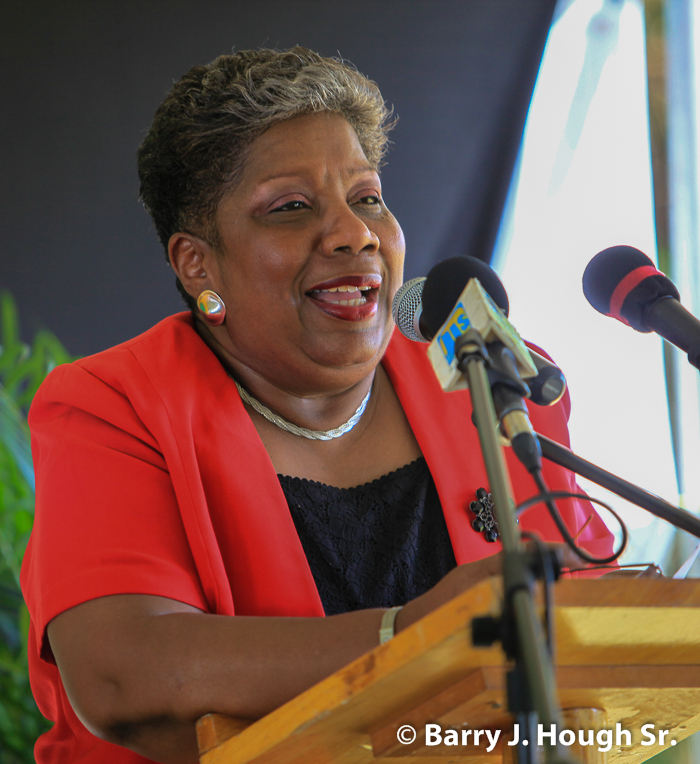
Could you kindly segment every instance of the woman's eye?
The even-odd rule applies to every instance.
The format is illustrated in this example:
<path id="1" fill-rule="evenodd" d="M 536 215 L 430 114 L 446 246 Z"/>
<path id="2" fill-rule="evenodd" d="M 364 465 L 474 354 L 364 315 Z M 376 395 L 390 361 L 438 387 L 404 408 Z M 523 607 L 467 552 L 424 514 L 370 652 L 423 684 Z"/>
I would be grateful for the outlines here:
<path id="1" fill-rule="evenodd" d="M 278 212 L 295 211 L 309 208 L 309 205 L 305 202 L 301 200 L 292 200 L 272 210 L 274 212 Z"/>
<path id="2" fill-rule="evenodd" d="M 381 199 L 379 196 L 371 194 L 372 195 L 366 195 L 360 198 L 359 201 L 360 203 L 370 205 L 381 205 Z"/>

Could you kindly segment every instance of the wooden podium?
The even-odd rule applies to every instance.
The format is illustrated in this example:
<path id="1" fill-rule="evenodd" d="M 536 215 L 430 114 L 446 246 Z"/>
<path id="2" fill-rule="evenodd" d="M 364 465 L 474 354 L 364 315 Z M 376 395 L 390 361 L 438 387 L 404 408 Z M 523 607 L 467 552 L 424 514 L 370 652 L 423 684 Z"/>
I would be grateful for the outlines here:
<path id="1" fill-rule="evenodd" d="M 505 709 L 504 686 L 505 665 L 500 648 L 473 648 L 469 639 L 472 617 L 500 611 L 501 595 L 498 579 L 489 580 L 462 594 L 383 645 L 376 648 L 254 724 L 212 714 L 197 722 L 201 764 L 367 764 L 375 760 L 404 758 L 422 764 L 496 764 L 511 760 L 512 721 Z M 567 729 L 613 729 L 612 748 L 605 754 L 595 745 L 565 749 L 580 761 L 637 764 L 700 729 L 700 580 L 563 580 L 556 585 L 557 681 Z M 443 732 L 457 729 L 460 742 L 462 730 L 502 730 L 497 744 L 489 754 L 485 735 L 473 746 L 473 732 L 464 738 L 466 745 L 426 745 L 425 723 L 439 724 Z M 410 725 L 418 732 L 413 744 L 400 744 L 396 735 L 403 725 Z M 630 733 L 631 746 L 623 734 L 616 745 L 615 724 Z M 658 743 L 660 730 L 667 730 L 663 746 Z M 644 746 L 652 733 L 657 743 Z M 653 725 L 643 738 L 642 726 Z"/>

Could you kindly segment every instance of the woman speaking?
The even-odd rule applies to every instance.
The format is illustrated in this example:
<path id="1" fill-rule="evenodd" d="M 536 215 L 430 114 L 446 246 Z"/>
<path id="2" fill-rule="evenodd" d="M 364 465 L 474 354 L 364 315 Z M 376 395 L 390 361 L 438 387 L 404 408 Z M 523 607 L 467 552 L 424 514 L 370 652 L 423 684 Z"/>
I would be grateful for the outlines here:
<path id="1" fill-rule="evenodd" d="M 487 484 L 467 392 L 443 394 L 426 359 L 425 347 L 393 333 L 390 305 L 403 276 L 403 232 L 383 200 L 378 170 L 387 143 L 388 112 L 375 84 L 344 63 L 297 48 L 240 52 L 187 72 L 164 100 L 138 153 L 141 194 L 191 312 L 172 316 L 130 342 L 54 370 L 37 395 L 30 415 L 37 480 L 36 523 L 23 568 L 23 586 L 32 617 L 29 664 L 38 705 L 55 726 L 36 743 L 38 764 L 165 762 L 196 762 L 195 721 L 209 711 L 257 719 L 378 644 L 380 636 L 400 631 L 475 583 L 499 572 L 498 545 L 473 528 L 469 505 Z M 589 504 L 569 500 L 560 507 L 570 530 L 591 553 L 609 554 L 612 538 Z M 568 399 L 531 415 L 537 430 L 565 444 Z M 545 509 L 532 509 L 520 521 L 548 540 L 560 540 Z M 509 462 L 519 502 L 536 492 L 525 470 Z M 552 490 L 572 490 L 572 475 L 549 464 L 545 475 Z"/>

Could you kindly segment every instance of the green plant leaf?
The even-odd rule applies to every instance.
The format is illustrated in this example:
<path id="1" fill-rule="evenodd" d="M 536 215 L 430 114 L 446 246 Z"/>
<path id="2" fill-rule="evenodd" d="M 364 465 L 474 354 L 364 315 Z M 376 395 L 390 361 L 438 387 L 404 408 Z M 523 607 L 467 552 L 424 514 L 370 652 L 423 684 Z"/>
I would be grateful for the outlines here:
<path id="1" fill-rule="evenodd" d="M 38 332 L 30 346 L 22 342 L 17 311 L 12 297 L 6 292 L 0 295 L 0 764 L 33 764 L 33 746 L 38 736 L 51 726 L 41 715 L 32 696 L 27 672 L 27 645 L 29 626 L 29 615 L 19 587 L 19 570 L 33 521 L 34 503 L 34 475 L 26 413 L 36 391 L 46 376 L 55 366 L 73 360 L 53 333 L 43 330 Z"/>
<path id="2" fill-rule="evenodd" d="M 0 295 L 0 341 L 5 352 L 9 352 L 13 348 L 21 344 L 19 329 L 19 321 L 16 306 L 13 298 L 8 292 L 4 291 Z"/>
<path id="3" fill-rule="evenodd" d="M 14 458 L 19 469 L 24 478 L 34 491 L 35 482 L 30 443 L 29 429 L 25 418 L 17 404 L 4 388 L 0 386 L 0 440 Z"/>
<path id="4" fill-rule="evenodd" d="M 27 510 L 18 509 L 14 514 L 13 520 L 18 533 L 22 534 L 26 534 L 30 532 L 33 524 L 33 515 Z"/>
<path id="5" fill-rule="evenodd" d="M 74 359 L 67 351 L 53 333 L 41 329 L 36 335 L 34 343 L 35 347 L 43 347 L 46 353 L 46 357 L 50 359 L 50 367 L 47 372 L 53 370 L 51 369 L 60 364 L 72 362 Z"/>

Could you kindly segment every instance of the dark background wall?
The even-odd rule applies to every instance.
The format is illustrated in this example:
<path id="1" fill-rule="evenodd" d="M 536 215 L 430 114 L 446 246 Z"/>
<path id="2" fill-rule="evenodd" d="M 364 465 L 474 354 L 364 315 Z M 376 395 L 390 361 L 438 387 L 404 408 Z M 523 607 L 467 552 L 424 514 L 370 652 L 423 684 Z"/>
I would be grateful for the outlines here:
<path id="1" fill-rule="evenodd" d="M 405 230 L 407 245 L 406 277 L 424 274 L 436 260 L 459 253 L 489 258 L 554 4 L 551 0 L 260 0 L 256 3 L 227 0 L 106 0 L 97 3 L 74 0 L 4 0 L 0 30 L 0 120 L 2 245 L 0 249 L 0 288 L 11 290 L 18 302 L 26 336 L 42 325 L 55 332 L 73 354 L 90 354 L 133 336 L 182 306 L 149 219 L 138 202 L 135 153 L 156 108 L 174 80 L 191 67 L 236 49 L 306 45 L 326 55 L 342 55 L 375 81 L 400 117 L 383 177 L 386 199 Z"/>

